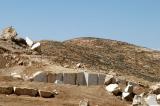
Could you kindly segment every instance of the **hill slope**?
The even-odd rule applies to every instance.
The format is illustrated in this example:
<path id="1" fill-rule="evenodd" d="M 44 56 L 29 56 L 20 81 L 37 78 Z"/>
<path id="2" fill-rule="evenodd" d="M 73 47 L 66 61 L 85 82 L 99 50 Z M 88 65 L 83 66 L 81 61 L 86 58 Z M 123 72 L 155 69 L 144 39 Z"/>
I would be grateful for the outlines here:
<path id="1" fill-rule="evenodd" d="M 69 67 L 73 67 L 78 63 L 82 63 L 85 68 L 90 69 L 96 71 L 102 71 L 107 72 L 111 71 L 111 70 L 123 75 L 132 75 L 134 76 L 143 78 L 150 81 L 160 81 L 160 77 L 159 79 L 160 73 L 160 52 L 145 48 L 137 46 L 123 42 L 112 40 L 106 39 L 83 37 L 85 38 L 79 38 L 68 40 L 63 42 L 47 41 L 41 41 L 42 45 L 41 47 L 41 51 L 43 56 L 49 56 L 49 58 L 51 62 L 59 64 L 63 66 L 67 64 Z"/>

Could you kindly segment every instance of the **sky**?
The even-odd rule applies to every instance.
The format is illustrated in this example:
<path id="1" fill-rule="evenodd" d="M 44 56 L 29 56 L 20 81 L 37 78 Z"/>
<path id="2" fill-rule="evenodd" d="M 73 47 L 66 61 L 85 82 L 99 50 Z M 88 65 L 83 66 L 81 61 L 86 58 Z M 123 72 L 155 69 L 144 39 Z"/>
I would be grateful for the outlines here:
<path id="1" fill-rule="evenodd" d="M 79 37 L 95 37 L 123 41 L 141 46 L 160 50 L 160 41 L 159 43 L 160 37 L 160 0 L 0 0 L 0 28 L 1 30 L 9 26 L 13 26 L 17 31 L 19 35 L 23 37 L 27 36 L 34 40 L 43 40 L 41 39 L 50 40 L 56 40 L 61 41 Z"/>

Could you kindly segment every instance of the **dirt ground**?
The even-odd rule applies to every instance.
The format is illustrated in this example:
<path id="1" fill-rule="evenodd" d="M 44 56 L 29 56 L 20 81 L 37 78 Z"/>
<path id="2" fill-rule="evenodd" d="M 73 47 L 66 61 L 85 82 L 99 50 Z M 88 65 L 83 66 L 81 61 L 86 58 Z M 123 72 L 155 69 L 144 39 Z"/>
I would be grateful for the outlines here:
<path id="1" fill-rule="evenodd" d="M 107 93 L 103 87 L 104 86 L 91 86 L 89 87 L 85 86 L 67 85 L 55 85 L 51 83 L 46 84 L 46 83 L 27 82 L 19 81 L 21 82 L 15 81 L 17 82 L 1 82 L 1 85 L 5 84 L 6 85 L 8 84 L 18 86 L 24 86 L 33 87 L 41 89 L 56 90 L 57 90 L 59 94 L 52 98 L 33 97 L 23 95 L 19 96 L 13 94 L 11 95 L 6 95 L 0 94 L 0 106 L 79 106 L 80 99 L 81 100 L 85 99 L 84 98 L 89 100 L 89 102 L 90 106 L 127 106 L 130 104 L 126 102 L 121 100 L 117 97 L 116 97 L 111 94 Z"/>

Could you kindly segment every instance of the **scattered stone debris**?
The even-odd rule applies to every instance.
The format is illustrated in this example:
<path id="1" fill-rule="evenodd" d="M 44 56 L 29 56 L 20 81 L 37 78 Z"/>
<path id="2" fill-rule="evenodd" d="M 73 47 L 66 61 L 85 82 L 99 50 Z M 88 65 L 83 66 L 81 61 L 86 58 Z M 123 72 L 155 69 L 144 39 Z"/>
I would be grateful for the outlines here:
<path id="1" fill-rule="evenodd" d="M 88 99 L 84 99 L 79 102 L 79 106 L 89 106 L 89 102 Z"/>

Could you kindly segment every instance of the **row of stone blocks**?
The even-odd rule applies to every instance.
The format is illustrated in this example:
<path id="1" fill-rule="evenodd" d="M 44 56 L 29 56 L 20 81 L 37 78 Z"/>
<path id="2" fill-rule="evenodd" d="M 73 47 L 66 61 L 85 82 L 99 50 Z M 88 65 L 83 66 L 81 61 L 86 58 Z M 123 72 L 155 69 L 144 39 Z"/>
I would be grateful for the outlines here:
<path id="1" fill-rule="evenodd" d="M 60 81 L 64 84 L 79 85 L 88 85 L 86 86 L 93 85 L 103 85 L 104 83 L 104 79 L 105 81 L 106 74 L 105 74 L 89 73 L 85 72 L 65 73 L 60 73 L 44 72 L 37 72 L 38 74 L 33 75 L 32 80 L 35 81 L 40 82 L 44 82 L 53 83 L 58 80 L 59 81 Z"/>
<path id="2" fill-rule="evenodd" d="M 19 96 L 20 95 L 26 95 L 34 97 L 41 96 L 39 97 L 50 98 L 55 96 L 55 93 L 50 91 L 39 90 L 34 88 L 20 87 L 6 86 L 0 86 L 0 94 L 7 94 L 5 95 L 15 94 Z"/>

